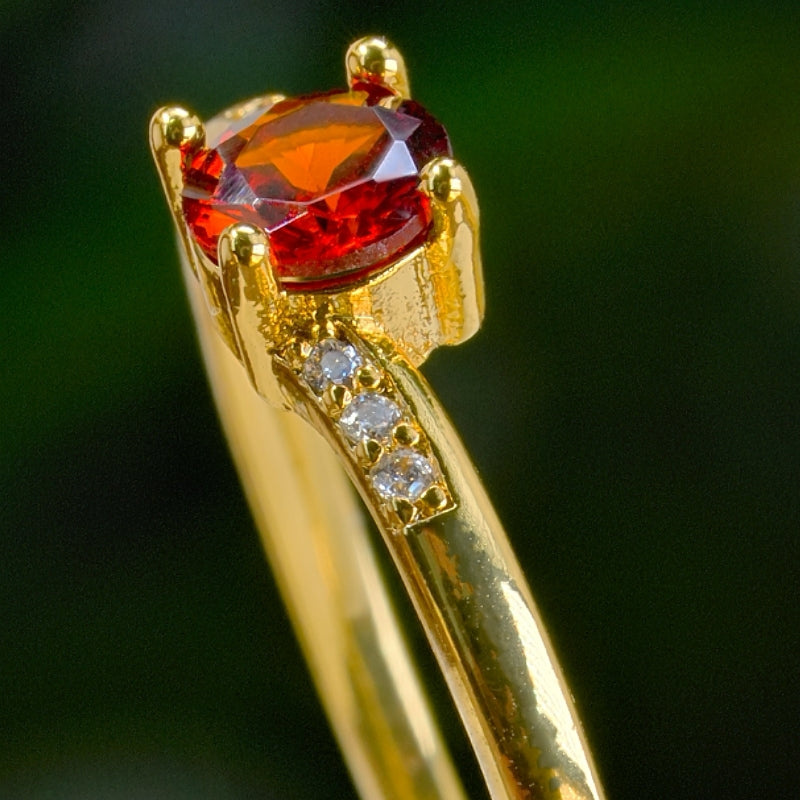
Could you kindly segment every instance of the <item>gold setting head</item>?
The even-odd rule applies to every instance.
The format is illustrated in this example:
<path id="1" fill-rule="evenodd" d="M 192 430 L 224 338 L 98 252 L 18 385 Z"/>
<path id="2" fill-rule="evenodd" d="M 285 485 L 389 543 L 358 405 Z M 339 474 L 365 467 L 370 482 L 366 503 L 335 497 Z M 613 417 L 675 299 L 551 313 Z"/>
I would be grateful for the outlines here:
<path id="1" fill-rule="evenodd" d="M 402 98 L 410 98 L 410 89 L 407 71 L 402 55 L 386 38 L 378 36 L 366 36 L 356 41 L 348 48 L 345 60 L 346 72 L 349 86 L 361 81 L 383 85 Z"/>
<path id="2" fill-rule="evenodd" d="M 347 320 L 358 335 L 374 343 L 391 342 L 394 350 L 413 365 L 418 367 L 437 346 L 462 342 L 477 331 L 483 316 L 483 285 L 478 240 L 478 208 L 467 172 L 454 159 L 436 159 L 423 169 L 420 188 L 430 196 L 433 219 L 428 241 L 365 280 L 326 291 L 283 288 L 273 271 L 267 234 L 252 225 L 234 225 L 224 233 L 218 244 L 218 263 L 213 263 L 197 244 L 183 216 L 183 160 L 187 152 L 205 146 L 204 124 L 192 111 L 175 105 L 158 110 L 151 121 L 150 136 L 153 153 L 182 244 L 185 263 L 197 281 L 218 331 L 245 368 L 256 390 L 272 404 L 283 407 L 286 403 L 272 369 L 271 353 L 282 352 L 299 332 L 315 340 L 331 329 L 330 318 Z M 408 96 L 408 76 L 403 58 L 395 47 L 381 36 L 367 36 L 353 43 L 347 51 L 346 66 L 349 82 L 367 81 L 388 88 L 394 100 Z M 237 120 L 259 108 L 267 108 L 282 96 L 269 94 L 231 107 L 223 115 Z M 354 388 L 376 388 L 374 375 L 367 371 L 356 376 Z"/>

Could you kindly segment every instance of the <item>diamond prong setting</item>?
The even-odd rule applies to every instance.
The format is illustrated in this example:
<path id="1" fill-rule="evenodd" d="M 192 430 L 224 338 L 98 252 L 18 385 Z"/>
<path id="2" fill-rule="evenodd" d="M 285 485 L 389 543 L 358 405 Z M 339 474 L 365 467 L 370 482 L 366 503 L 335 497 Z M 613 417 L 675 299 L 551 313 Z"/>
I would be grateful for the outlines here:
<path id="1" fill-rule="evenodd" d="M 363 362 L 359 353 L 350 343 L 328 336 L 312 347 L 308 344 L 305 353 L 301 354 L 304 359 L 303 368 L 303 378 L 314 391 L 318 393 L 323 391 L 332 385 L 340 385 L 352 387 L 355 374 L 360 369 Z"/>
<path id="2" fill-rule="evenodd" d="M 396 402 L 385 395 L 375 392 L 362 392 L 354 397 L 340 418 L 339 423 L 344 434 L 351 443 L 355 445 L 361 441 L 370 439 L 382 442 L 389 440 L 395 425 L 402 416 L 402 410 Z"/>
<path id="3" fill-rule="evenodd" d="M 412 503 L 420 499 L 424 493 L 434 485 L 436 478 L 433 466 L 427 458 L 417 450 L 405 447 L 401 447 L 387 453 L 380 458 L 370 472 L 370 476 L 377 492 L 386 500 L 404 500 Z"/>
<path id="4" fill-rule="evenodd" d="M 377 506 L 394 528 L 401 530 L 453 507 L 454 503 L 429 440 L 410 407 L 375 353 L 360 339 L 331 320 L 313 326 L 311 341 L 299 333 L 277 357 L 287 368 L 327 422 L 327 426 L 341 442 Z"/>

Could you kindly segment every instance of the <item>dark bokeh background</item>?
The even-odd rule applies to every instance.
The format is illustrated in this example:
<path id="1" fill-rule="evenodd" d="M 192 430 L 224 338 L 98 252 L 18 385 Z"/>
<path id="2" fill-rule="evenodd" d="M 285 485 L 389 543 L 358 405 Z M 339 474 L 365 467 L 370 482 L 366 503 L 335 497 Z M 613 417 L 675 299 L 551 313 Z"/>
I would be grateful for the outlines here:
<path id="1" fill-rule="evenodd" d="M 426 370 L 461 429 L 523 560 L 577 696 L 611 798 L 792 798 L 798 794 L 798 536 L 800 521 L 800 5 L 758 2 L 534 3 L 517 7 L 482 3 L 247 2 L 4 2 L 0 5 L 2 336 L 0 352 L 0 799 L 21 798 L 308 798 L 338 800 L 354 796 L 287 626 L 210 405 L 182 289 L 168 216 L 145 140 L 149 115 L 161 103 L 182 101 L 206 116 L 239 99 L 273 89 L 296 93 L 339 85 L 347 42 L 367 32 L 387 33 L 405 50 L 416 96 L 445 121 L 480 194 L 489 307 L 485 329 L 471 344 L 435 354 Z M 460 761 L 469 757 L 451 716 L 447 725 Z"/>

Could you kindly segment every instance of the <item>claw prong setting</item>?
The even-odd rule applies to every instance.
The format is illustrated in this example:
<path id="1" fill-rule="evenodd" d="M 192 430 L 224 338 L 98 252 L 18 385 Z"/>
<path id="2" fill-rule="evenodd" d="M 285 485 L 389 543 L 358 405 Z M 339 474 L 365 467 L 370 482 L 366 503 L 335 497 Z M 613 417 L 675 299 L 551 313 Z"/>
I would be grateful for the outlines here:
<path id="1" fill-rule="evenodd" d="M 356 41 L 348 48 L 345 61 L 348 82 L 351 86 L 359 82 L 378 84 L 390 89 L 392 93 L 403 98 L 411 97 L 407 70 L 402 55 L 386 38 L 378 36 L 366 36 Z"/>
<path id="2" fill-rule="evenodd" d="M 449 157 L 437 157 L 426 164 L 421 172 L 423 190 L 433 199 L 445 204 L 452 204 L 461 196 L 463 189 L 462 181 L 457 162 Z"/>
<path id="3" fill-rule="evenodd" d="M 204 123 L 193 111 L 178 105 L 166 105 L 154 114 L 149 128 L 153 154 L 191 273 L 195 276 L 215 324 L 229 348 L 242 361 L 259 393 L 277 405 L 286 405 L 265 353 L 286 353 L 290 365 L 303 363 L 315 342 L 336 337 L 342 320 L 348 320 L 357 336 L 368 336 L 380 344 L 402 342 L 402 355 L 417 367 L 437 345 L 461 342 L 477 330 L 483 308 L 477 233 L 477 207 L 468 175 L 458 163 L 448 157 L 447 133 L 432 116 L 421 114 L 410 100 L 407 69 L 400 52 L 382 36 L 367 36 L 351 44 L 346 59 L 349 86 L 368 96 L 361 105 L 386 105 L 386 113 L 376 110 L 376 119 L 389 119 L 391 114 L 419 115 L 425 134 L 421 141 L 437 143 L 424 152 L 441 154 L 438 159 L 423 155 L 415 142 L 406 144 L 415 164 L 429 161 L 403 209 L 426 236 L 411 240 L 415 249 L 398 248 L 392 259 L 366 257 L 360 244 L 357 258 L 343 249 L 326 259 L 338 241 L 334 236 L 306 245 L 310 254 L 290 249 L 289 226 L 265 230 L 262 217 L 223 215 L 204 229 L 197 208 L 220 169 L 235 170 L 217 150 L 227 131 L 256 124 L 282 96 L 269 94 L 232 107 Z M 372 364 L 358 364 L 346 382 L 353 396 L 365 392 L 385 393 L 392 399 L 392 383 Z M 347 202 L 366 215 L 372 195 L 364 188 L 354 189 Z M 350 398 L 324 397 L 321 389 L 316 395 L 337 420 Z M 394 439 L 390 430 L 383 442 L 384 448 L 404 447 L 405 433 Z M 377 248 L 390 228 L 379 224 L 369 246 Z M 301 330 L 309 343 L 296 347 L 290 340 Z M 378 208 L 370 220 L 395 219 Z M 304 108 L 335 101 L 303 99 Z M 339 152 L 331 150 L 325 157 L 338 164 Z M 298 225 L 291 234 L 300 237 L 306 230 Z M 221 236 L 215 232 L 234 222 Z"/>
<path id="4" fill-rule="evenodd" d="M 245 224 L 234 224 L 224 231 L 219 240 L 219 264 L 234 262 L 243 267 L 254 267 L 266 260 L 268 249 L 267 238 L 264 232 L 253 226 Z"/>
<path id="5" fill-rule="evenodd" d="M 197 148 L 203 146 L 205 139 L 205 132 L 203 124 L 198 116 L 184 108 L 177 106 L 163 108 L 156 112 L 151 122 L 151 139 L 155 149 L 192 147 Z"/>

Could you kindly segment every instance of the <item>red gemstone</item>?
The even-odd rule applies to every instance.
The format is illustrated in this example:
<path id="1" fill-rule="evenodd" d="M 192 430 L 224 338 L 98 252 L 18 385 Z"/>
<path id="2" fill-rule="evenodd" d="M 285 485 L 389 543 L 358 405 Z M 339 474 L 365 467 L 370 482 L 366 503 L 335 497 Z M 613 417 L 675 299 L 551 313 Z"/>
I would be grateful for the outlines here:
<path id="1" fill-rule="evenodd" d="M 216 263 L 218 235 L 233 222 L 246 222 L 266 230 L 274 273 L 286 289 L 335 288 L 376 272 L 423 242 L 431 227 L 429 199 L 419 190 L 419 170 L 432 158 L 451 153 L 445 129 L 418 104 L 407 100 L 393 111 L 376 104 L 377 93 L 358 89 L 350 92 L 334 92 L 284 100 L 254 117 L 252 113 L 234 121 L 218 117 L 207 124 L 208 146 L 185 157 L 183 201 L 184 217 L 201 248 Z"/>

